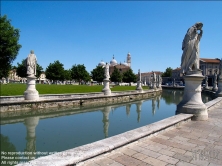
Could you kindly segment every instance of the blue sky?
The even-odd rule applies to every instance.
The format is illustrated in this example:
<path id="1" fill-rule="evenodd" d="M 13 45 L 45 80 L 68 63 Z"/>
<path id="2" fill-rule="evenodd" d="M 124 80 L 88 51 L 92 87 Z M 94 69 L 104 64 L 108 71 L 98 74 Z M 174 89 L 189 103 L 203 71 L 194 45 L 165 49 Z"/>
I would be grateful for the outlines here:
<path id="1" fill-rule="evenodd" d="M 19 42 L 22 46 L 16 59 L 12 64 L 16 65 L 18 61 L 19 63 L 28 56 L 30 50 L 34 50 L 39 63 L 45 70 L 47 66 L 57 60 L 64 64 L 64 69 L 69 69 L 75 64 L 84 64 L 88 72 L 92 71 L 96 67 L 100 61 L 109 62 L 114 55 L 118 63 L 126 61 L 127 52 L 131 53 L 133 71 L 136 74 L 139 68 L 141 72 L 158 71 L 164 71 L 168 67 L 176 68 L 180 66 L 182 52 L 181 48 L 183 39 L 187 29 L 197 22 L 203 22 L 203 36 L 200 43 L 200 57 L 205 58 L 222 58 L 222 2 L 218 1 L 213 2 L 207 1 L 150 1 L 72 1 L 1 1 L 1 15 L 7 15 L 14 27 L 20 29 L 20 38 Z"/>

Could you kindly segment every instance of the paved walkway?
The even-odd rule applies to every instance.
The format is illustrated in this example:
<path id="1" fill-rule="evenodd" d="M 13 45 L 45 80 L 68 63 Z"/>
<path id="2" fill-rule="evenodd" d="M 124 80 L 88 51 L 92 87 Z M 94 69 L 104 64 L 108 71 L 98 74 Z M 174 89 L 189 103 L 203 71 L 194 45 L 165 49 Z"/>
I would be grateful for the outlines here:
<path id="1" fill-rule="evenodd" d="M 141 139 L 136 142 L 130 144 L 112 151 L 112 152 L 95 157 L 84 162 L 77 164 L 79 166 L 107 166 L 105 165 L 114 166 L 170 166 L 174 165 L 179 166 L 222 166 L 222 104 L 221 104 L 209 112 L 209 119 L 206 121 L 191 121 L 171 130 L 162 132 L 154 136 L 150 137 L 146 137 Z"/>

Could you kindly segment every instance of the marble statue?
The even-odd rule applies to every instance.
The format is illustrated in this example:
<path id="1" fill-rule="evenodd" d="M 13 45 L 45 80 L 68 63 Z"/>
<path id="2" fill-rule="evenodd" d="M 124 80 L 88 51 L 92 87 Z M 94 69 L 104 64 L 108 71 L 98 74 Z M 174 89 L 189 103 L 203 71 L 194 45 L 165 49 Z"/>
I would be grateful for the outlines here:
<path id="1" fill-rule="evenodd" d="M 104 67 L 104 73 L 105 79 L 109 79 L 110 78 L 109 69 L 109 64 L 107 62 L 106 65 Z"/>
<path id="2" fill-rule="evenodd" d="M 199 69 L 199 43 L 203 33 L 202 26 L 203 28 L 203 23 L 199 22 L 198 22 L 189 28 L 183 40 L 182 47 L 183 52 L 181 60 L 181 72 L 185 75 L 186 75 L 188 71 L 195 71 Z M 198 30 L 200 31 L 198 34 Z"/>
<path id="3" fill-rule="evenodd" d="M 36 71 L 37 59 L 35 55 L 33 50 L 31 50 L 29 55 L 28 56 L 26 60 L 27 74 L 29 76 L 35 76 L 36 75 Z"/>

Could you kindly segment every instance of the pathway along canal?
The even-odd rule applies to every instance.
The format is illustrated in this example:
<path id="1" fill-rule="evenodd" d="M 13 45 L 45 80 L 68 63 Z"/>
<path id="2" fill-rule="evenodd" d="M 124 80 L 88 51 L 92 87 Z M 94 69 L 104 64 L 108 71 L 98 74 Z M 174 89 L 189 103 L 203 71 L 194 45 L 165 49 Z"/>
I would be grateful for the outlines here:
<path id="1" fill-rule="evenodd" d="M 182 90 L 163 90 L 162 94 L 153 98 L 115 105 L 104 106 L 92 108 L 85 108 L 70 110 L 68 110 L 59 114 L 51 114 L 47 113 L 36 116 L 21 116 L 18 118 L 12 117 L 14 118 L 1 119 L 1 152 L 18 152 L 14 154 L 5 154 L 4 157 L 14 157 L 14 159 L 6 159 L 9 161 L 19 161 L 19 159 L 15 159 L 15 157 L 22 157 L 20 161 L 26 159 L 25 157 L 32 159 L 45 155 L 47 155 L 51 152 L 57 152 L 77 147 L 85 144 L 90 143 L 134 129 L 169 117 L 175 115 L 176 105 L 182 100 L 183 92 Z M 203 103 L 205 103 L 213 99 L 212 98 L 203 94 L 202 94 Z"/>

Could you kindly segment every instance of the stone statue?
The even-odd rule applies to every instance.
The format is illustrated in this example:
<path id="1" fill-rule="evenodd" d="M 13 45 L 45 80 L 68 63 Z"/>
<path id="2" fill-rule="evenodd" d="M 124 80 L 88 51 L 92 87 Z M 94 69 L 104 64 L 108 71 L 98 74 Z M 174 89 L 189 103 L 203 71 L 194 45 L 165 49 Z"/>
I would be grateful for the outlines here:
<path id="1" fill-rule="evenodd" d="M 156 75 L 154 71 L 153 74 L 153 82 L 156 82 Z"/>
<path id="2" fill-rule="evenodd" d="M 184 75 L 189 71 L 194 71 L 199 69 L 199 43 L 203 33 L 202 28 L 204 23 L 198 22 L 189 28 L 183 40 L 182 47 L 183 52 L 181 60 L 181 71 Z M 198 29 L 201 32 L 199 33 L 198 34 Z"/>
<path id="3" fill-rule="evenodd" d="M 139 68 L 138 73 L 138 81 L 141 81 L 141 73 Z"/>
<path id="4" fill-rule="evenodd" d="M 27 74 L 29 76 L 35 76 L 36 75 L 36 71 L 37 59 L 35 55 L 33 50 L 31 50 L 29 55 L 28 56 L 26 60 Z"/>
<path id="5" fill-rule="evenodd" d="M 110 78 L 109 71 L 109 64 L 107 62 L 104 69 L 104 73 L 105 79 L 109 79 Z"/>
<path id="6" fill-rule="evenodd" d="M 205 76 L 205 89 L 208 89 L 208 76 Z"/>

